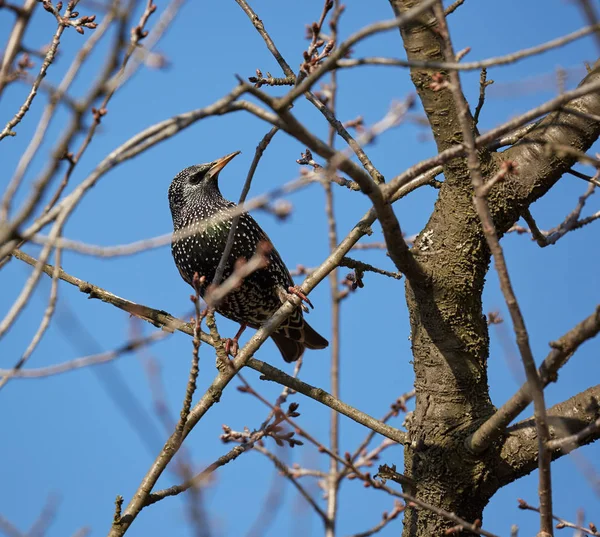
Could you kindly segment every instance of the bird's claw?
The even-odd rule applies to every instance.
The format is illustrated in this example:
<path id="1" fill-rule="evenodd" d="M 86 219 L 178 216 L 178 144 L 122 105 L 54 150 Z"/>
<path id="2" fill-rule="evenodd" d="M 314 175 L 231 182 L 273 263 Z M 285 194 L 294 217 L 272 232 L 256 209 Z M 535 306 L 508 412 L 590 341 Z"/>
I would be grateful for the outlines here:
<path id="1" fill-rule="evenodd" d="M 314 306 L 308 298 L 304 293 L 299 287 L 300 286 L 291 286 L 288 288 L 288 292 L 301 298 L 302 301 L 307 303 L 314 310 Z M 309 312 L 308 308 L 303 304 L 302 303 L 300 304 L 303 310 L 307 313 Z"/>

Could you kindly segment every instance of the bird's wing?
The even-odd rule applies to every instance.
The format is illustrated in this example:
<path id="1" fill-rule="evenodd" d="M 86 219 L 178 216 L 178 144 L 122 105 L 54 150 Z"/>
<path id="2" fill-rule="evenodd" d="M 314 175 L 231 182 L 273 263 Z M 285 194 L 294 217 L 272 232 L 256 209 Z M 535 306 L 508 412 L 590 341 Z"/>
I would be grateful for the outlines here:
<path id="1" fill-rule="evenodd" d="M 252 216 L 247 213 L 243 213 L 240 217 L 240 223 L 245 227 L 249 227 L 256 231 L 257 234 L 256 239 L 257 239 L 256 243 L 263 241 L 268 243 L 271 247 L 271 251 L 268 257 L 271 264 L 275 265 L 279 270 L 278 272 L 285 276 L 287 281 L 280 283 L 285 283 L 287 287 L 295 285 L 288 269 L 277 250 L 268 236 Z"/>

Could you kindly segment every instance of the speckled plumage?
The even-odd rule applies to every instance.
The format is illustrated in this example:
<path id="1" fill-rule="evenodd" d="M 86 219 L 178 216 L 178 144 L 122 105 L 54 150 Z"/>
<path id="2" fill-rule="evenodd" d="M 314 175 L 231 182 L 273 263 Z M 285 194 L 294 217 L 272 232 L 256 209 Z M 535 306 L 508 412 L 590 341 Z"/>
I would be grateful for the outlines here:
<path id="1" fill-rule="evenodd" d="M 211 163 L 187 167 L 174 178 L 169 188 L 169 202 L 174 224 L 172 252 L 177 267 L 183 279 L 191 285 L 193 277 L 196 272 L 210 283 L 214 277 L 231 228 L 232 220 L 228 215 L 222 220 L 216 216 L 222 211 L 233 208 L 236 204 L 223 198 L 218 186 L 218 174 L 235 153 Z M 217 309 L 220 314 L 232 320 L 257 329 L 278 310 L 293 281 L 277 250 L 273 247 L 267 255 L 269 262 L 266 268 L 254 272 L 244 280 L 241 286 L 226 296 Z M 304 319 L 301 309 L 296 309 L 272 336 L 286 362 L 299 359 L 306 347 L 316 349 L 325 348 L 329 343 L 312 329 Z M 270 240 L 250 214 L 242 213 L 236 228 L 232 250 L 226 264 L 223 279 L 227 278 L 233 271 L 235 261 L 240 258 L 250 259 L 256 252 L 257 246 L 262 240 L 272 244 Z"/>

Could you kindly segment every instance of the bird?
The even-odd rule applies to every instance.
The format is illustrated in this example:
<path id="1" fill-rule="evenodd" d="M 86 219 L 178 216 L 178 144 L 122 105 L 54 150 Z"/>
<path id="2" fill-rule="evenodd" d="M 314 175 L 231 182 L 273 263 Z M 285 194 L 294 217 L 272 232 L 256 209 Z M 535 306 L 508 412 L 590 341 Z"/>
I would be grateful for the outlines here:
<path id="1" fill-rule="evenodd" d="M 194 287 L 194 278 L 196 274 L 208 283 L 213 281 L 223 252 L 226 246 L 233 219 L 229 213 L 238 205 L 222 197 L 218 182 L 220 171 L 240 152 L 236 151 L 212 162 L 187 167 L 177 174 L 169 186 L 168 197 L 174 227 L 171 245 L 172 254 L 177 268 L 183 280 Z M 239 259 L 249 260 L 261 248 L 268 264 L 244 278 L 240 285 L 216 305 L 216 311 L 225 317 L 240 324 L 240 330 L 232 341 L 237 348 L 237 340 L 247 325 L 254 329 L 260 328 L 280 307 L 294 293 L 310 304 L 302 292 L 295 286 L 288 269 L 267 235 L 252 216 L 246 212 L 241 212 L 235 231 L 233 244 L 225 265 L 222 282 L 232 274 Z M 321 349 L 328 347 L 328 341 L 306 322 L 301 308 L 297 308 L 271 335 L 285 362 L 294 362 L 302 356 L 306 348 Z M 200 296 L 204 298 L 208 285 L 201 285 L 199 291 Z"/>

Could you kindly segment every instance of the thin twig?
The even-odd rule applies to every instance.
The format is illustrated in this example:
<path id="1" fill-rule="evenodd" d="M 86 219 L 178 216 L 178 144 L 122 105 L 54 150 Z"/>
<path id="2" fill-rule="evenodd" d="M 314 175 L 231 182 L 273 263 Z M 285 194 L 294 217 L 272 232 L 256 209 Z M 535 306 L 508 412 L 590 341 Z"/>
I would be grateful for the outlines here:
<path id="1" fill-rule="evenodd" d="M 445 9 L 445 15 L 447 16 L 451 14 L 459 7 L 463 4 L 465 0 L 455 0 L 452 4 Z"/>
<path id="2" fill-rule="evenodd" d="M 581 445 L 583 445 L 590 436 L 595 435 L 600 431 L 600 418 L 599 418 L 575 434 L 565 437 L 552 439 L 547 444 L 547 448 L 552 451 L 565 449 L 570 452 Z"/>
<path id="3" fill-rule="evenodd" d="M 179 485 L 175 485 L 149 494 L 145 497 L 144 502 L 141 508 L 151 505 L 168 497 L 179 495 L 193 487 L 198 487 L 202 485 L 209 476 L 219 468 L 238 458 L 241 455 L 252 448 L 256 442 L 262 439 L 265 435 L 265 431 L 259 431 L 247 439 L 243 444 L 237 445 L 204 469 L 204 470 L 185 482 Z"/>
<path id="4" fill-rule="evenodd" d="M 0 323 L 0 339 L 4 336 L 22 312 L 33 293 L 38 283 L 42 273 L 42 268 L 50 256 L 53 248 L 62 231 L 66 218 L 61 215 L 57 219 L 53 226 L 48 238 L 48 242 L 44 245 L 38 261 L 22 289 L 19 295 L 4 318 Z"/>
<path id="5" fill-rule="evenodd" d="M 27 537 L 44 537 L 48 531 L 56 516 L 60 502 L 60 497 L 53 493 L 49 494 L 45 504 L 34 522 L 27 533 Z"/>
<path id="6" fill-rule="evenodd" d="M 263 23 L 245 0 L 235 0 L 248 16 L 252 22 L 254 26 L 265 42 L 269 50 L 280 66 L 287 77 L 295 77 L 295 74 L 289 65 L 285 60 L 269 35 L 266 31 Z"/>
<path id="7" fill-rule="evenodd" d="M 201 288 L 204 284 L 196 272 L 193 279 L 193 285 L 195 294 L 190 297 L 194 305 L 195 312 L 192 347 L 192 361 L 189 376 L 182 408 L 179 419 L 176 426 L 176 432 L 181 435 L 182 434 L 192 406 L 193 395 L 196 390 L 199 371 L 199 351 L 201 343 L 201 324 L 203 317 L 200 310 L 200 298 Z"/>
<path id="8" fill-rule="evenodd" d="M 13 118 L 9 121 L 0 133 L 0 141 L 8 136 L 15 136 L 16 134 L 12 129 L 19 124 L 30 108 L 39 88 L 41 83 L 54 59 L 63 33 L 68 25 L 61 21 L 59 23 L 38 74 L 25 101 Z M 64 19 L 70 19 L 72 11 L 74 10 L 79 0 L 71 0 L 68 5 L 64 15 Z"/>
<path id="9" fill-rule="evenodd" d="M 327 518 L 327 516 L 308 492 L 298 481 L 292 470 L 271 452 L 259 444 L 254 444 L 253 449 L 264 455 L 271 460 L 279 472 L 283 474 L 293 485 L 320 517 L 324 522 Z"/>
<path id="10" fill-rule="evenodd" d="M 533 217 L 528 209 L 523 212 L 522 216 L 529 226 L 532 236 L 540 247 L 546 247 L 554 244 L 561 238 L 569 232 L 579 229 L 600 218 L 600 212 L 594 214 L 586 218 L 580 219 L 581 213 L 588 199 L 595 191 L 596 183 L 591 183 L 588 187 L 587 191 L 580 197 L 576 206 L 559 225 L 547 232 L 542 232 L 538 227 Z M 596 178 L 600 176 L 600 171 L 596 173 Z"/>
<path id="11" fill-rule="evenodd" d="M 389 277 L 398 280 L 402 278 L 402 274 L 398 272 L 392 272 L 377 268 L 369 264 L 345 256 L 340 262 L 340 266 L 342 266 L 365 272 L 371 272 Z M 364 249 L 375 248 L 381 247 L 379 243 L 368 243 L 356 246 L 360 246 Z M 385 249 L 385 243 L 381 248 Z M 360 248 L 354 248 L 357 249 L 362 249 Z"/>
<path id="12" fill-rule="evenodd" d="M 571 169 L 566 172 L 567 173 L 591 183 L 598 187 L 600 187 L 600 181 L 597 179 L 591 176 L 578 171 L 573 169 Z"/>
<path id="13" fill-rule="evenodd" d="M 216 287 L 214 285 L 210 287 L 205 294 L 204 299 L 208 306 L 213 309 L 217 308 L 225 297 L 239 287 L 244 280 L 246 278 L 255 272 L 266 267 L 269 262 L 269 254 L 272 248 L 269 242 L 263 242 L 258 244 L 256 253 L 247 261 L 241 263 L 237 263 L 233 271 L 226 280 Z"/>
<path id="14" fill-rule="evenodd" d="M 559 109 L 564 105 L 575 99 L 600 90 L 600 81 L 585 84 L 573 90 L 566 92 L 527 112 L 514 118 L 476 138 L 475 143 L 476 147 L 498 147 L 497 139 L 534 120 L 541 116 Z M 421 174 L 428 171 L 434 167 L 465 154 L 465 146 L 461 144 L 449 148 L 428 159 L 424 160 L 405 171 L 391 180 L 384 188 L 388 196 L 394 194 L 397 190 Z M 527 127 L 535 130 L 535 124 Z"/>
<path id="15" fill-rule="evenodd" d="M 76 287 L 91 298 L 99 299 L 143 320 L 149 322 L 155 326 L 163 328 L 169 332 L 177 330 L 192 336 L 193 334 L 193 326 L 178 319 L 161 310 L 156 310 L 124 299 L 106 290 L 71 275 L 60 269 L 58 278 Z M 39 261 L 19 250 L 15 250 L 12 254 L 14 257 L 30 265 L 35 267 Z M 53 265 L 43 264 L 41 270 L 48 275 L 52 276 L 54 269 Z M 212 339 L 208 334 L 202 333 L 201 336 L 202 341 L 207 343 L 212 344 Z"/>
<path id="16" fill-rule="evenodd" d="M 26 533 L 25 533 L 20 530 L 11 522 L 6 518 L 0 514 L 0 530 L 8 537 L 27 537 Z"/>
<path id="17" fill-rule="evenodd" d="M 398 397 L 391 406 L 390 409 L 380 421 L 383 423 L 387 423 L 392 417 L 397 417 L 400 411 L 406 412 L 406 405 L 407 401 L 415 397 L 416 392 L 414 389 Z M 371 429 L 364 439 L 351 456 L 351 461 L 354 463 L 367 447 L 374 437 L 376 433 Z"/>
<path id="18" fill-rule="evenodd" d="M 377 172 L 364 152 L 352 138 L 344 126 L 335 118 L 338 88 L 337 79 L 337 72 L 332 70 L 330 80 L 330 96 L 327 106 L 310 94 L 309 99 L 318 109 L 325 108 L 322 112 L 329 121 L 328 143 L 331 149 L 335 148 L 336 131 L 350 145 L 374 180 L 380 179 L 381 174 Z M 338 268 L 334 268 L 328 276 L 331 307 L 330 368 L 330 381 L 331 393 L 334 398 L 340 399 L 340 325 L 341 303 L 338 287 Z M 339 497 L 339 462 L 333 457 L 329 461 L 329 470 L 325 480 L 327 508 L 325 523 L 325 537 L 335 537 Z M 325 211 L 327 223 L 329 252 L 333 252 L 337 246 L 338 238 L 333 189 L 330 182 L 324 182 L 325 200 Z M 338 0 L 332 1 L 325 0 L 320 20 L 312 29 L 314 44 L 318 39 L 326 16 L 329 10 L 334 9 L 330 22 L 331 42 L 337 42 L 339 16 L 343 13 Z M 329 446 L 332 452 L 339 456 L 340 428 L 340 414 L 332 408 L 330 415 Z M 307 57 L 313 55 L 309 50 Z"/>
<path id="19" fill-rule="evenodd" d="M 507 65 L 521 60 L 525 58 L 540 54 L 549 50 L 560 47 L 598 31 L 600 25 L 596 24 L 587 26 L 569 34 L 535 46 L 502 56 L 490 58 L 478 61 L 460 63 L 452 60 L 440 62 L 417 60 L 406 60 L 393 58 L 371 57 L 352 59 L 340 59 L 337 63 L 338 68 L 350 68 L 363 65 L 369 65 L 392 66 L 438 70 L 470 71 Z"/>
<path id="20" fill-rule="evenodd" d="M 30 20 L 33 12 L 37 4 L 37 0 L 25 0 L 25 1 L 18 14 L 7 42 L 0 67 L 0 96 L 10 80 L 10 70 L 16 56 L 22 48 L 22 39 Z"/>
<path id="21" fill-rule="evenodd" d="M 479 117 L 482 109 L 485 102 L 485 93 L 487 85 L 493 84 L 493 81 L 487 81 L 487 70 L 485 67 L 481 69 L 480 82 L 480 89 L 479 98 L 473 117 L 474 124 L 477 125 L 479 121 Z"/>
<path id="22" fill-rule="evenodd" d="M 22 356 L 12 369 L 8 373 L 4 374 L 0 380 L 0 389 L 14 376 L 18 373 L 34 351 L 41 340 L 47 329 L 54 314 L 56 305 L 58 290 L 58 282 L 60 270 L 61 258 L 61 252 L 60 248 L 56 248 L 55 253 L 55 266 L 51 276 L 52 280 L 49 301 L 42 320 L 34 336 Z"/>
<path id="23" fill-rule="evenodd" d="M 590 0 L 577 0 L 589 24 L 598 26 L 598 15 L 596 11 L 595 7 Z M 594 36 L 595 38 L 598 50 L 600 51 L 600 26 L 596 31 Z"/>
<path id="24" fill-rule="evenodd" d="M 559 529 L 566 527 L 575 529 L 588 535 L 596 537 L 600 535 L 598 531 L 591 529 L 586 528 L 568 521 L 553 514 L 552 518 L 558 522 L 557 527 Z M 518 507 L 521 509 L 534 511 L 540 513 L 540 508 L 530 505 L 522 499 L 518 499 Z"/>
<path id="25" fill-rule="evenodd" d="M 158 331 L 146 337 L 131 340 L 114 350 L 82 357 L 58 364 L 34 369 L 0 369 L 0 376 L 3 382 L 5 378 L 13 378 L 26 379 L 43 378 L 76 370 L 81 368 L 98 365 L 114 360 L 125 354 L 131 353 L 150 344 L 161 340 L 168 336 L 170 332 L 164 332 Z"/>
<path id="26" fill-rule="evenodd" d="M 351 535 L 350 537 L 369 537 L 379 532 L 385 527 L 392 521 L 396 519 L 405 509 L 405 505 L 397 500 L 395 500 L 394 505 L 391 511 L 383 513 L 381 521 L 377 524 L 371 528 L 369 530 Z"/>
<path id="27" fill-rule="evenodd" d="M 404 443 L 407 438 L 406 433 L 389 426 L 374 418 L 346 404 L 320 388 L 317 388 L 297 379 L 270 365 L 254 358 L 250 358 L 246 363 L 247 367 L 255 370 L 261 373 L 263 380 L 273 381 L 299 392 L 325 405 L 355 421 L 398 443 Z"/>
<path id="28" fill-rule="evenodd" d="M 56 96 L 46 106 L 38 123 L 36 130 L 27 147 L 21 156 L 18 165 L 4 194 L 0 211 L 0 219 L 7 219 L 10 206 L 13 197 L 38 150 L 43 141 L 50 123 L 57 109 L 58 102 L 62 99 L 73 83 L 82 66 L 89 57 L 101 39 L 112 25 L 113 20 L 117 17 L 118 5 L 118 0 L 113 0 L 111 8 L 98 27 L 77 54 L 57 88 Z M 40 185 L 37 190 L 42 190 L 59 169 L 59 164 L 69 153 L 68 148 L 73 139 L 83 127 L 82 123 L 85 114 L 99 96 L 103 94 L 103 88 L 111 73 L 116 67 L 117 58 L 120 51 L 122 42 L 121 35 L 124 31 L 129 18 L 128 11 L 131 7 L 131 2 L 121 17 L 117 30 L 117 36 L 114 40 L 111 51 L 101 72 L 84 98 L 77 102 L 77 108 L 74 112 L 74 116 L 68 128 L 54 148 L 50 166 L 41 179 L 36 182 Z M 46 207 L 52 206 L 58 197 L 56 193 Z M 61 183 L 56 192 L 64 190 Z"/>
<path id="29" fill-rule="evenodd" d="M 264 152 L 275 135 L 279 131 L 279 127 L 272 127 L 269 131 L 261 140 L 258 145 L 239 198 L 238 205 L 243 205 L 250 189 L 253 177 L 259 162 Z M 236 215 L 232 219 L 227 241 L 215 273 L 212 284 L 215 285 L 220 285 L 222 280 L 226 265 L 232 249 L 235 238 L 235 234 L 239 220 L 240 215 Z"/>

